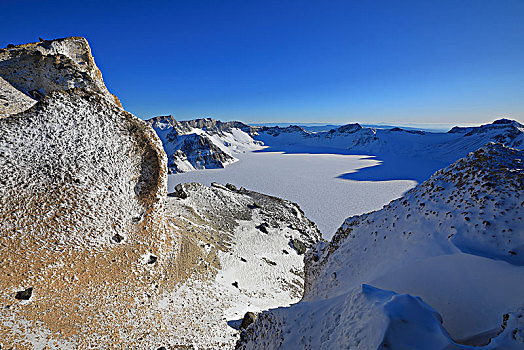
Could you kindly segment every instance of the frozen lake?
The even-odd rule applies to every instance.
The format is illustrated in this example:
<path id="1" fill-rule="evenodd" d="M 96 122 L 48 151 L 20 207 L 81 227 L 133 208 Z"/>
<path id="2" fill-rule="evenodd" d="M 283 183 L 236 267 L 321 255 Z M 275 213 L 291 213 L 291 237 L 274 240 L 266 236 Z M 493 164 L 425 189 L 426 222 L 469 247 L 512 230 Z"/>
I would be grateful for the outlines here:
<path id="1" fill-rule="evenodd" d="M 330 239 L 347 217 L 379 209 L 390 201 L 399 197 L 418 183 L 414 180 L 400 179 L 381 181 L 351 180 L 338 177 L 344 174 L 357 172 L 364 168 L 375 167 L 379 170 L 381 162 L 371 157 L 355 155 L 269 152 L 265 151 L 234 154 L 239 161 L 222 169 L 197 170 L 185 173 L 168 175 L 168 188 L 170 193 L 178 183 L 197 182 L 208 185 L 212 182 L 217 182 L 222 184 L 231 183 L 237 186 L 263 193 L 276 196 L 298 203 L 308 217 L 316 223 L 326 239 Z"/>

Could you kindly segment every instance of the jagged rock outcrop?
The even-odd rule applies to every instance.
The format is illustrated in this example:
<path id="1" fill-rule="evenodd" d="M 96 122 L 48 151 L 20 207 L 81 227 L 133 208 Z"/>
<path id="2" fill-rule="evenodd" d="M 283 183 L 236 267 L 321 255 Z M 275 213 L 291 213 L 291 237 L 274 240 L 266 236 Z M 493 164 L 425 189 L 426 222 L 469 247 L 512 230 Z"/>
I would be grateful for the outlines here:
<path id="1" fill-rule="evenodd" d="M 37 100 L 53 91 L 75 88 L 83 88 L 87 90 L 99 92 L 110 101 L 121 107 L 120 102 L 117 97 L 109 93 L 103 81 L 101 72 L 96 65 L 89 46 L 87 40 L 81 37 L 70 37 L 62 39 L 49 40 L 33 43 L 13 46 L 8 48 L 0 49 L 0 76 L 13 87 L 23 93 Z M 0 84 L 0 93 L 5 95 L 3 84 Z"/>
<path id="2" fill-rule="evenodd" d="M 210 139 L 204 136 L 195 134 L 178 136 L 177 141 L 177 149 L 171 156 L 168 162 L 168 167 L 170 172 L 177 173 L 195 169 L 207 169 L 222 168 L 231 163 L 235 162 L 236 159 L 216 146 Z"/>
<path id="3" fill-rule="evenodd" d="M 302 301 L 295 305 L 262 313 L 243 335 L 237 347 L 243 349 L 296 349 L 325 347 L 330 348 L 426 348 L 430 343 L 433 349 L 469 349 L 472 345 L 487 349 L 518 349 L 524 346 L 523 300 L 524 290 L 524 190 L 523 151 L 492 143 L 485 146 L 441 170 L 399 199 L 393 201 L 381 210 L 348 219 L 329 243 L 320 243 L 307 253 L 305 294 Z"/>
<path id="4" fill-rule="evenodd" d="M 161 116 L 147 120 L 162 140 L 165 151 L 168 157 L 168 168 L 171 173 L 177 173 L 199 169 L 205 169 L 222 168 L 236 161 L 233 154 L 259 148 L 259 144 L 252 139 L 257 129 L 239 122 L 222 122 L 209 118 L 184 121 L 177 121 L 171 116 Z"/>
<path id="5" fill-rule="evenodd" d="M 36 100 L 35 100 L 22 92 L 18 90 L 0 76 L 0 118 L 6 117 L 10 115 L 19 113 L 26 110 L 36 103 Z"/>
<path id="6" fill-rule="evenodd" d="M 192 130 L 196 129 L 200 129 L 212 135 L 227 132 L 231 133 L 233 129 L 239 129 L 250 135 L 255 135 L 258 129 L 257 127 L 252 127 L 241 122 L 236 121 L 224 122 L 210 118 L 204 118 L 182 121 L 177 121 L 173 116 L 169 115 L 170 116 L 160 116 L 152 118 L 147 121 L 154 129 L 168 129 L 170 135 L 179 135 L 191 133 Z"/>

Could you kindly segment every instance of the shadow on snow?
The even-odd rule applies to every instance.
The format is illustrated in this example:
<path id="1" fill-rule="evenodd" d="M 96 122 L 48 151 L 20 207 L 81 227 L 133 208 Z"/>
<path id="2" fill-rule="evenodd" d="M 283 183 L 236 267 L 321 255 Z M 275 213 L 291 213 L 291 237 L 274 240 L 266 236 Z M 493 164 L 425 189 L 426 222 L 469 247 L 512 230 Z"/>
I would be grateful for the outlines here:
<path id="1" fill-rule="evenodd" d="M 325 147 L 314 147 L 298 145 L 284 146 L 271 146 L 254 152 L 281 152 L 287 154 L 317 154 L 350 155 L 360 156 L 364 159 L 370 159 L 379 161 L 380 163 L 376 165 L 366 166 L 355 170 L 357 171 L 340 174 L 337 178 L 356 181 L 379 181 L 402 180 L 413 180 L 419 183 L 429 179 L 434 172 L 450 164 L 446 162 L 418 157 L 413 157 L 396 155 L 392 153 L 372 154 L 364 154 L 346 149 Z"/>

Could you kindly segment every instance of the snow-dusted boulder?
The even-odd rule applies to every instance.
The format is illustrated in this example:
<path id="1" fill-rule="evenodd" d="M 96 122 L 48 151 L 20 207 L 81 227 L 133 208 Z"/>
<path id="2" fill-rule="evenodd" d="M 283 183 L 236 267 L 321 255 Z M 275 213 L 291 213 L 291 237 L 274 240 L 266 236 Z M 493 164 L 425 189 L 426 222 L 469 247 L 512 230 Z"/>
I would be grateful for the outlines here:
<path id="1" fill-rule="evenodd" d="M 399 199 L 393 201 L 381 210 L 347 219 L 328 245 L 322 242 L 308 252 L 306 259 L 306 285 L 304 298 L 299 304 L 265 313 L 248 330 L 238 347 L 247 349 L 303 348 L 348 348 L 352 349 L 393 348 L 469 349 L 468 345 L 483 346 L 487 349 L 518 349 L 524 346 L 524 325 L 521 319 L 524 305 L 524 190 L 523 151 L 491 143 L 441 170 Z"/>

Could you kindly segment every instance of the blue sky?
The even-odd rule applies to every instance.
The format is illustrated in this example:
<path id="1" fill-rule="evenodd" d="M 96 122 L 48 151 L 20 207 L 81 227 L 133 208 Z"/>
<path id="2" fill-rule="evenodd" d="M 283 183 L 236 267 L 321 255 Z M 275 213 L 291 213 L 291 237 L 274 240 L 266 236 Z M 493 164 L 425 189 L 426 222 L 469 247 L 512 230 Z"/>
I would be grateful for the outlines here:
<path id="1" fill-rule="evenodd" d="M 118 96 L 127 110 L 142 118 L 170 114 L 180 119 L 209 116 L 224 120 L 241 120 L 249 123 L 264 122 L 323 122 L 479 124 L 503 117 L 524 121 L 524 0 L 384 1 L 197 1 L 13 1 L 3 1 L 0 10 L 0 46 L 68 36 L 84 36 L 89 40 L 96 61 L 110 90 Z"/>

